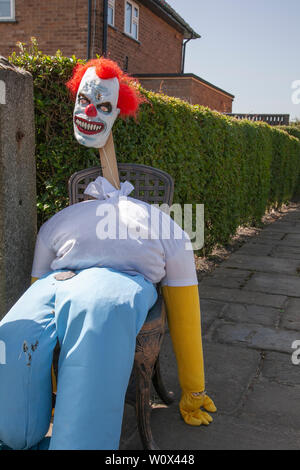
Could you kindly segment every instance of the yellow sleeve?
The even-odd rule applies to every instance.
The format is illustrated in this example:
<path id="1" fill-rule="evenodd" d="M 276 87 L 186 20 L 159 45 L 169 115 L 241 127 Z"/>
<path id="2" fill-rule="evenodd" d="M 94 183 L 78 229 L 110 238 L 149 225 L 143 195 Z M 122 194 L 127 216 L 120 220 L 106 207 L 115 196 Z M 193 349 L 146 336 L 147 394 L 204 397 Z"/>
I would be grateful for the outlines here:
<path id="1" fill-rule="evenodd" d="M 193 393 L 205 391 L 205 386 L 204 365 L 202 343 L 201 320 L 198 286 L 176 287 L 164 286 L 162 289 L 167 311 L 168 322 L 173 346 L 177 362 L 179 381 L 183 391 Z"/>
<path id="2" fill-rule="evenodd" d="M 163 294 L 166 304 L 169 327 L 172 340 L 173 346 L 177 361 L 179 381 L 182 391 L 179 407 L 182 417 L 187 424 L 193 426 L 208 425 L 214 420 L 207 412 L 213 412 L 217 411 L 213 401 L 205 392 L 205 386 L 204 367 L 202 342 L 200 304 L 198 290 L 198 285 L 185 287 L 175 287 L 163 286 Z"/>

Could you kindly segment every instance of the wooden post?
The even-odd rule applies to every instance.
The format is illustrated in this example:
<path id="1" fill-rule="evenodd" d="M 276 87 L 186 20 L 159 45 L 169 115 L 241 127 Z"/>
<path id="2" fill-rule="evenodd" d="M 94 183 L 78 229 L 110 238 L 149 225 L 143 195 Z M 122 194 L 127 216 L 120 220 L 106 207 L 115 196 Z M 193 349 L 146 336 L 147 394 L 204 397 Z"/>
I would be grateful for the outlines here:
<path id="1" fill-rule="evenodd" d="M 120 189 L 120 185 L 118 169 L 112 132 L 111 132 L 107 141 L 106 145 L 102 148 L 99 149 L 100 159 L 102 170 L 103 177 L 107 179 L 112 185 L 118 189 Z"/>

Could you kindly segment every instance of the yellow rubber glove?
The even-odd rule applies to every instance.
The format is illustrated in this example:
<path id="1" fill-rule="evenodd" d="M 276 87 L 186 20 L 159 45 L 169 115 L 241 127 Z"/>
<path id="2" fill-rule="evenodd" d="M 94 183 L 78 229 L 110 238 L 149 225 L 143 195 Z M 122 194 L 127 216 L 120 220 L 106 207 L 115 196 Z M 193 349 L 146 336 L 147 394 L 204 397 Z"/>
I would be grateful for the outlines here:
<path id="1" fill-rule="evenodd" d="M 204 367 L 202 343 L 200 306 L 199 299 L 198 286 L 176 287 L 164 286 L 162 289 L 167 311 L 168 321 L 171 336 L 174 350 L 177 362 L 179 381 L 182 390 L 182 394 L 179 406 L 181 414 L 186 423 L 194 426 L 198 426 L 202 424 L 208 425 L 212 420 L 211 416 L 200 408 L 203 408 L 210 412 L 215 412 L 216 408 L 213 402 L 205 393 L 205 386 Z"/>
<path id="2" fill-rule="evenodd" d="M 198 396 L 194 396 L 188 392 L 183 392 L 182 395 L 179 406 L 181 414 L 185 422 L 190 425 L 195 426 L 199 426 L 202 424 L 207 425 L 213 421 L 212 417 L 206 412 L 201 409 L 202 408 L 210 412 L 215 412 L 217 410 L 212 400 L 204 392 Z"/>
<path id="3" fill-rule="evenodd" d="M 32 277 L 31 280 L 31 285 L 39 279 L 35 277 Z"/>

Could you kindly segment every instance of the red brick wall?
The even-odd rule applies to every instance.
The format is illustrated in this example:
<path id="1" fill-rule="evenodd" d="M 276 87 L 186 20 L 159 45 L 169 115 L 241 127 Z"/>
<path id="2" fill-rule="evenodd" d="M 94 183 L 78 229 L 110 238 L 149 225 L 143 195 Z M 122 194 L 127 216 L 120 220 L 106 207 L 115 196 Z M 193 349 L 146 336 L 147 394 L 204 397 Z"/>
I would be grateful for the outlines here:
<path id="1" fill-rule="evenodd" d="M 191 104 L 200 104 L 208 107 L 219 112 L 230 113 L 232 112 L 232 106 L 233 98 L 230 97 L 217 90 L 194 79 L 191 79 L 192 83 Z"/>
<path id="2" fill-rule="evenodd" d="M 16 0 L 16 23 L 0 23 L 0 55 L 6 56 L 18 48 L 15 45 L 17 41 L 28 42 L 32 36 L 36 37 L 40 48 L 44 53 L 54 54 L 59 48 L 66 57 L 74 54 L 78 57 L 85 59 L 87 55 L 88 0 Z M 138 42 L 124 34 L 124 18 L 125 0 L 116 0 L 115 28 L 108 27 L 108 53 L 111 58 L 119 62 L 120 66 L 124 69 L 126 57 L 128 57 L 128 72 L 133 73 L 180 73 L 183 35 L 137 1 L 140 8 L 139 31 L 139 38 Z M 102 53 L 103 15 L 103 0 L 97 0 L 96 18 L 92 17 L 91 52 L 93 57 Z M 96 24 L 95 32 L 93 29 Z"/>
<path id="3" fill-rule="evenodd" d="M 192 104 L 191 99 L 192 88 L 192 84 L 190 79 L 184 79 L 184 80 L 176 78 L 171 79 L 161 77 L 163 78 L 138 78 L 138 79 L 143 87 L 148 90 L 160 93 L 160 92 L 167 95 L 177 97 Z"/>
<path id="4" fill-rule="evenodd" d="M 182 99 L 192 104 L 199 104 L 220 112 L 225 112 L 232 113 L 232 106 L 233 98 L 197 80 L 190 77 L 182 78 L 181 77 L 171 78 L 166 77 L 164 78 L 140 78 L 139 80 L 142 86 L 147 89 L 156 92 L 161 92 L 170 96 L 174 96 Z"/>
<path id="5" fill-rule="evenodd" d="M 0 55 L 8 56 L 13 50 L 19 50 L 15 45 L 17 41 L 28 42 L 32 36 L 37 38 L 41 50 L 48 54 L 54 54 L 59 48 L 66 57 L 74 54 L 82 58 L 86 58 L 87 40 L 87 32 L 88 4 L 87 0 L 15 0 L 16 8 L 16 23 L 4 23 L 0 22 Z"/>
<path id="6" fill-rule="evenodd" d="M 183 35 L 178 32 L 167 23 L 138 2 L 136 2 L 139 6 L 139 42 L 124 35 L 124 11 L 125 1 L 121 0 L 116 0 L 115 30 L 109 27 L 108 42 L 108 50 L 111 58 L 119 62 L 122 68 L 124 67 L 126 55 L 128 58 L 128 73 L 179 73 L 181 70 L 182 47 Z"/>

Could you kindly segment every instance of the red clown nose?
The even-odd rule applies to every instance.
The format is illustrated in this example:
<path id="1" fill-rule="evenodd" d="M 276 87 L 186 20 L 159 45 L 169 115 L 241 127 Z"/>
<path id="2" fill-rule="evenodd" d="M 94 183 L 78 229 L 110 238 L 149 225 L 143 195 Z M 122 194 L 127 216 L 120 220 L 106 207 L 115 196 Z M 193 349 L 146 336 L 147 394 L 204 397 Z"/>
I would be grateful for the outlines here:
<path id="1" fill-rule="evenodd" d="M 86 115 L 90 117 L 96 117 L 97 115 L 97 111 L 94 105 L 93 104 L 89 104 L 86 108 L 85 111 Z"/>

